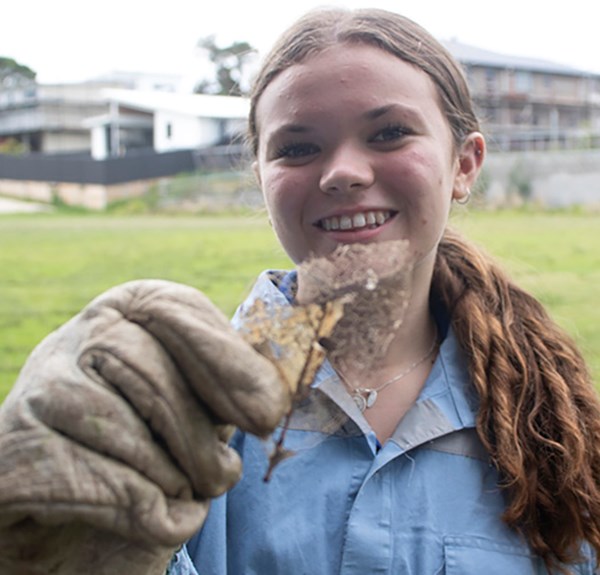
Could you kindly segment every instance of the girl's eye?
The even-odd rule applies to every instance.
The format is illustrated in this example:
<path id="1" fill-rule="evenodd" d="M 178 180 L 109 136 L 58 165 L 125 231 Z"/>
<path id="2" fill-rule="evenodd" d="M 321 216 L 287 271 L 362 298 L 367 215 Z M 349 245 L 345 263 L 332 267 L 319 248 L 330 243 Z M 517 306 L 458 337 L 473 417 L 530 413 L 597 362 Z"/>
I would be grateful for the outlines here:
<path id="1" fill-rule="evenodd" d="M 319 148 L 315 144 L 307 143 L 294 143 L 284 145 L 278 148 L 275 155 L 277 159 L 282 158 L 294 159 L 306 157 L 319 152 Z"/>
<path id="2" fill-rule="evenodd" d="M 412 133 L 411 130 L 401 125 L 389 125 L 384 128 L 377 133 L 370 141 L 377 143 L 393 142 L 398 140 Z"/>

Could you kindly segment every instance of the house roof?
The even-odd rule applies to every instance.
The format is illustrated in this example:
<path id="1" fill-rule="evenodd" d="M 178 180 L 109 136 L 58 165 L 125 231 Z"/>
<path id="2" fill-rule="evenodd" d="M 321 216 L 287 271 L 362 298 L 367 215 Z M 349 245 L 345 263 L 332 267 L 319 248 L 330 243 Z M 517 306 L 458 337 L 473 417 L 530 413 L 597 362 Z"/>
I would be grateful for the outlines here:
<path id="1" fill-rule="evenodd" d="M 118 124 L 120 128 L 138 128 L 153 127 L 153 122 L 152 115 L 148 114 L 142 115 L 138 114 L 134 115 L 124 113 L 120 113 L 118 117 Z M 116 120 L 111 113 L 103 114 L 86 118 L 82 122 L 82 126 L 89 128 L 93 128 L 99 126 L 106 126 L 115 124 Z"/>
<path id="2" fill-rule="evenodd" d="M 541 59 L 526 57 L 501 54 L 462 43 L 454 39 L 452 40 L 445 40 L 441 42 L 450 52 L 453 56 L 463 64 L 470 65 L 479 65 L 492 67 L 541 72 L 574 76 L 593 76 L 593 73 L 584 71 L 565 65 Z"/>
<path id="3" fill-rule="evenodd" d="M 149 112 L 170 111 L 197 117 L 221 119 L 246 119 L 249 112 L 249 100 L 240 97 L 200 94 L 177 93 L 156 91 L 146 91 L 122 89 L 108 89 L 103 92 L 107 99 L 127 107 Z"/>

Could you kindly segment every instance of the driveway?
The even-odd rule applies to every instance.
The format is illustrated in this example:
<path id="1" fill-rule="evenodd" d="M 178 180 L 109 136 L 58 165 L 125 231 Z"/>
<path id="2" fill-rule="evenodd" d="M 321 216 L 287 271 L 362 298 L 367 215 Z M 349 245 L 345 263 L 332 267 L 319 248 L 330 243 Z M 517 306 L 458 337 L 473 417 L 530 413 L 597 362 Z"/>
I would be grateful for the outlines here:
<path id="1" fill-rule="evenodd" d="M 52 208 L 45 204 L 21 201 L 7 198 L 0 198 L 0 214 L 15 213 L 28 213 L 48 211 Z"/>

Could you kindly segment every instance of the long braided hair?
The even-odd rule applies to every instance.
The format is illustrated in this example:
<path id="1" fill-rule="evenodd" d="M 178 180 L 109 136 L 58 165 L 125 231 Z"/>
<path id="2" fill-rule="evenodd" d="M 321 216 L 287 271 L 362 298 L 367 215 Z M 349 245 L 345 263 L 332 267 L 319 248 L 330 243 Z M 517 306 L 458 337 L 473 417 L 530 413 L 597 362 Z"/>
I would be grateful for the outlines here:
<path id="1" fill-rule="evenodd" d="M 477 426 L 480 437 L 501 475 L 503 487 L 509 491 L 509 502 L 503 518 L 510 526 L 522 532 L 538 555 L 543 558 L 549 568 L 561 570 L 560 564 L 576 561 L 579 548 L 584 539 L 600 552 L 600 403 L 584 361 L 571 339 L 552 320 L 537 300 L 511 282 L 503 271 L 481 251 L 449 229 L 440 244 L 432 284 L 432 297 L 442 301 L 450 312 L 455 333 L 469 359 L 470 374 L 480 399 Z"/>
<path id="2" fill-rule="evenodd" d="M 581 544 L 587 540 L 600 559 L 600 404 L 582 357 L 569 337 L 553 323 L 539 302 L 511 282 L 499 267 L 481 252 L 449 229 L 440 243 L 432 283 L 432 297 L 442 301 L 451 313 L 453 328 L 469 359 L 470 373 L 480 399 L 477 427 L 480 437 L 498 469 L 509 500 L 503 519 L 526 537 L 533 550 L 544 560 L 548 569 L 568 572 L 560 565 L 576 560 Z M 337 43 L 362 43 L 378 47 L 423 70 L 435 84 L 457 150 L 469 134 L 481 130 L 462 68 L 442 45 L 418 24 L 398 14 L 376 9 L 355 10 L 325 9 L 310 12 L 284 32 L 266 57 L 254 83 L 251 95 L 248 136 L 249 149 L 256 155 L 259 145 L 256 106 L 264 90 L 280 72 Z"/>

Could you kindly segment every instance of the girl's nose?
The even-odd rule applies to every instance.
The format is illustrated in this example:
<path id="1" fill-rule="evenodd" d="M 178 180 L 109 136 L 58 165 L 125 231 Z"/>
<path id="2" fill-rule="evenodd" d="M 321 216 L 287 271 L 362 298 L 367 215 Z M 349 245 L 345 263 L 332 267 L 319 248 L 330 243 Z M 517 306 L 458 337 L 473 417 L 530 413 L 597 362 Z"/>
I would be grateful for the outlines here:
<path id="1" fill-rule="evenodd" d="M 325 193 L 331 194 L 356 192 L 364 190 L 372 185 L 374 178 L 373 171 L 364 153 L 352 146 L 345 146 L 345 147 L 337 149 L 326 163 L 320 181 L 320 189 Z"/>

